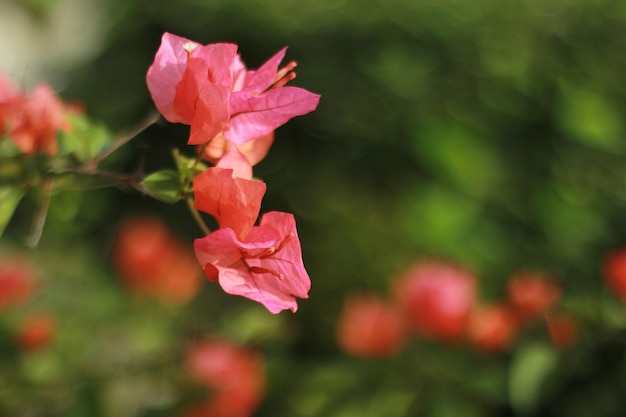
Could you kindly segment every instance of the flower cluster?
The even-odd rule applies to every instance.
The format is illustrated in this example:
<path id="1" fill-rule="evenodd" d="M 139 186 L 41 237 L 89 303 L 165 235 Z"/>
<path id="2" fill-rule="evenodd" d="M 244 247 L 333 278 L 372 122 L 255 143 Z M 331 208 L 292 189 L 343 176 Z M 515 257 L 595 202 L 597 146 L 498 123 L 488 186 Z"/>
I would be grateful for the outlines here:
<path id="1" fill-rule="evenodd" d="M 216 339 L 210 339 L 197 342 L 189 346 L 185 353 L 184 364 L 187 373 L 194 383 L 201 385 L 210 391 L 209 397 L 200 402 L 189 406 L 182 415 L 186 417 L 247 417 L 252 415 L 261 402 L 265 393 L 266 385 L 265 367 L 261 355 L 256 352 L 224 340 Z"/>
<path id="2" fill-rule="evenodd" d="M 0 136 L 7 135 L 23 154 L 30 155 L 41 153 L 52 155 L 56 154 L 58 148 L 56 138 L 58 130 L 68 131 L 71 126 L 65 115 L 72 109 L 59 99 L 51 88 L 45 84 L 38 85 L 30 94 L 26 95 L 14 87 L 4 76 L 0 73 Z"/>
<path id="3" fill-rule="evenodd" d="M 199 157 L 213 164 L 192 177 L 193 208 L 214 217 L 221 228 L 195 241 L 195 253 L 209 280 L 217 280 L 227 293 L 243 296 L 262 303 L 272 314 L 287 309 L 297 311 L 296 297 L 306 299 L 311 282 L 304 267 L 294 217 L 290 213 L 271 212 L 263 215 L 259 226 L 255 226 L 267 186 L 264 182 L 253 178 L 252 166 L 263 159 L 274 139 L 274 130 L 293 117 L 309 113 L 317 107 L 319 96 L 300 88 L 284 85 L 295 77 L 295 61 L 278 68 L 287 50 L 282 49 L 256 70 L 248 70 L 238 55 L 236 45 L 227 43 L 203 45 L 166 32 L 147 75 L 147 84 L 157 109 L 170 122 L 190 125 L 189 145 L 199 146 Z M 193 166 L 196 170 L 201 165 L 194 162 Z"/>
<path id="4" fill-rule="evenodd" d="M 36 286 L 34 277 L 35 272 L 26 258 L 0 258 L 0 311 L 15 309 L 25 305 L 34 297 Z M 24 350 L 35 350 L 44 348 L 52 342 L 56 329 L 56 322 L 48 312 L 37 311 L 25 312 L 20 312 L 17 324 L 11 331 L 15 344 Z M 5 323 L 0 322 L 0 327 Z"/>
<path id="5" fill-rule="evenodd" d="M 395 354 L 405 346 L 410 335 L 448 343 L 459 343 L 465 341 L 482 352 L 500 352 L 510 348 L 519 331 L 529 327 L 538 320 L 543 321 L 547 335 L 556 346 L 564 348 L 572 344 L 577 337 L 577 323 L 571 316 L 557 307 L 562 291 L 554 278 L 542 273 L 521 272 L 509 277 L 506 299 L 499 302 L 484 303 L 476 296 L 478 279 L 466 269 L 446 262 L 429 260 L 416 263 L 407 269 L 394 280 L 389 301 L 377 296 L 359 297 L 349 297 L 346 301 L 337 326 L 337 338 L 339 346 L 346 352 L 354 356 L 365 357 L 383 357 Z"/>

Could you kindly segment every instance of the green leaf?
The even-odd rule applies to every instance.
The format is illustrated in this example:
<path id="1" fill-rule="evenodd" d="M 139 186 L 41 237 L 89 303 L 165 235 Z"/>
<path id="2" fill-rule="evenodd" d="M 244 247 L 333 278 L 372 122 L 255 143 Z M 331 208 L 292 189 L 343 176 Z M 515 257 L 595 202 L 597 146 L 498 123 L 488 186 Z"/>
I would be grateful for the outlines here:
<path id="1" fill-rule="evenodd" d="M 110 144 L 112 136 L 108 130 L 103 125 L 94 123 L 84 116 L 78 115 L 69 116 L 73 128 L 68 132 L 61 131 L 58 135 L 59 154 L 62 155 L 72 154 L 79 162 L 86 162 L 95 158 L 106 146 Z"/>
<path id="2" fill-rule="evenodd" d="M 612 102 L 608 95 L 589 87 L 567 85 L 563 92 L 561 99 L 557 104 L 557 121 L 562 129 L 569 134 L 571 138 L 591 147 L 608 150 L 618 149 L 622 143 L 624 131 L 623 116 L 617 104 Z"/>
<path id="3" fill-rule="evenodd" d="M 542 395 L 545 390 L 545 380 L 555 368 L 557 364 L 558 356 L 553 346 L 543 343 L 535 343 L 523 347 L 518 351 L 511 366 L 509 378 L 509 393 L 511 405 L 518 415 L 531 415 L 536 410 L 542 399 Z"/>
<path id="4" fill-rule="evenodd" d="M 0 236 L 1 236 L 13 215 L 13 214 L 24 194 L 24 190 L 18 188 L 6 186 L 7 187 L 0 187 Z"/>
<path id="5" fill-rule="evenodd" d="M 179 152 L 177 148 L 173 152 L 173 156 L 175 160 L 180 176 L 182 180 L 191 183 L 197 174 L 205 170 L 207 166 L 204 162 L 200 161 L 195 157 L 192 158 L 184 155 Z"/>
<path id="6" fill-rule="evenodd" d="M 182 199 L 180 189 L 181 186 L 178 172 L 171 170 L 161 170 L 163 171 L 158 171 L 149 175 L 141 182 L 142 186 L 146 189 L 147 193 L 160 200 L 171 203 L 177 202 Z"/>
<path id="7" fill-rule="evenodd" d="M 8 136 L 0 136 L 0 159 L 11 158 L 21 155 L 21 151 L 15 144 Z"/>

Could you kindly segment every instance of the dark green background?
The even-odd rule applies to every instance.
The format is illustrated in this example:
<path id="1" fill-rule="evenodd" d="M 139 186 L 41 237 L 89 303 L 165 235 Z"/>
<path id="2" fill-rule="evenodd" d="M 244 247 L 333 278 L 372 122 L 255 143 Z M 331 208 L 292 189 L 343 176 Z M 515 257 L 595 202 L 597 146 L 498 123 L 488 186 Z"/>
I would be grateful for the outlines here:
<path id="1" fill-rule="evenodd" d="M 43 273 L 50 293 L 40 301 L 62 315 L 83 312 L 61 331 L 59 343 L 44 364 L 64 370 L 39 383 L 65 387 L 66 401 L 44 389 L 29 391 L 28 384 L 11 386 L 9 395 L 1 395 L 11 377 L 0 377 L 0 415 L 35 393 L 40 404 L 32 415 L 110 415 L 149 416 L 172 415 L 181 403 L 142 407 L 137 400 L 130 408 L 106 390 L 116 385 L 140 390 L 166 379 L 182 397 L 176 366 L 144 367 L 140 360 L 112 375 L 88 364 L 99 355 L 116 362 L 116 346 L 93 346 L 115 330 L 139 340 L 138 357 L 149 357 L 153 351 L 175 363 L 182 341 L 210 332 L 256 346 L 266 354 L 270 379 L 268 394 L 258 416 L 363 416 L 505 416 L 510 415 L 621 416 L 625 408 L 624 309 L 602 286 L 599 267 L 606 254 L 626 241 L 625 109 L 626 105 L 626 2 L 610 0 L 499 1 L 429 0 L 209 1 L 113 0 L 104 3 L 105 43 L 93 59 L 68 73 L 62 98 L 84 102 L 89 116 L 120 132 L 130 129 L 154 109 L 144 79 L 165 30 L 204 43 L 235 41 L 246 64 L 253 68 L 288 44 L 287 59 L 299 62 L 295 84 L 322 95 L 318 110 L 280 128 L 268 157 L 255 168 L 255 175 L 268 183 L 263 209 L 294 212 L 313 289 L 296 314 L 273 316 L 246 300 L 226 296 L 212 283 L 185 309 L 173 311 L 153 304 L 125 300 L 109 264 L 108 249 L 118 223 L 126 214 L 144 209 L 157 213 L 188 243 L 201 235 L 182 203 L 167 205 L 128 190 L 109 189 L 55 196 L 41 246 L 34 254 L 50 274 Z M 334 341 L 334 326 L 346 293 L 366 291 L 386 294 L 389 282 L 407 266 L 426 255 L 461 263 L 480 278 L 480 297 L 486 302 L 502 298 L 508 276 L 520 269 L 537 269 L 555 275 L 564 287 L 564 307 L 581 319 L 584 339 L 571 351 L 559 354 L 547 347 L 545 334 L 531 330 L 510 353 L 493 357 L 476 354 L 466 347 L 415 341 L 404 354 L 388 361 L 358 361 L 341 354 Z M 178 146 L 185 152 L 188 127 L 162 121 L 148 129 L 106 163 L 108 168 L 131 173 L 143 160 L 147 172 L 173 165 L 169 150 Z M 28 217 L 27 206 L 16 216 L 4 240 L 16 246 Z M 43 20 L 54 2 L 32 0 L 21 2 Z M 71 349 L 85 349 L 85 359 L 74 358 Z M 531 394 L 510 393 L 522 384 Z"/>

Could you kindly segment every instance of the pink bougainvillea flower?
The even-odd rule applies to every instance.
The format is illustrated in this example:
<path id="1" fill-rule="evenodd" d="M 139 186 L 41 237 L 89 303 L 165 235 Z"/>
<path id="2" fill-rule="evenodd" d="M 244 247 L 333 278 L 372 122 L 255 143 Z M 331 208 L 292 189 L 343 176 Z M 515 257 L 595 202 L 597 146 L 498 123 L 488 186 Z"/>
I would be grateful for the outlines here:
<path id="1" fill-rule="evenodd" d="M 279 72 L 278 66 L 285 53 L 283 49 L 255 71 L 248 71 L 238 56 L 236 45 L 227 43 L 203 45 L 165 32 L 154 60 L 147 73 L 147 83 L 155 104 L 164 117 L 171 122 L 189 124 L 191 128 L 188 144 L 200 144 L 208 142 L 222 132 L 226 139 L 238 145 L 265 136 L 292 118 L 313 111 L 319 102 L 319 96 L 300 88 L 283 86 L 296 76 L 290 72 L 296 65 L 292 62 Z"/>
<path id="2" fill-rule="evenodd" d="M 194 244 L 196 255 L 208 279 L 213 281 L 217 280 L 226 293 L 245 297 L 261 303 L 273 314 L 286 309 L 296 312 L 297 308 L 296 298 L 307 298 L 311 283 L 303 264 L 300 243 L 297 234 L 295 220 L 291 213 L 270 212 L 263 215 L 259 226 L 254 226 L 244 240 L 239 239 L 231 228 L 221 228 L 205 237 L 196 240 Z"/>
<path id="3" fill-rule="evenodd" d="M 266 381 L 265 368 L 262 358 L 257 352 L 220 340 L 205 340 L 188 347 L 184 360 L 187 373 L 197 383 L 205 386 L 211 390 L 210 397 L 205 402 L 190 407 L 184 415 L 188 417 L 250 417 L 258 407 L 264 397 Z"/>
<path id="4" fill-rule="evenodd" d="M 395 284 L 394 293 L 397 301 L 407 320 L 418 334 L 445 341 L 458 341 L 463 337 L 470 311 L 474 302 L 476 283 L 474 276 L 464 269 L 448 263 L 433 261 L 425 261 L 417 264 L 408 269 Z"/>
<path id="5" fill-rule="evenodd" d="M 221 228 L 228 228 L 233 230 L 239 239 L 244 239 L 254 225 L 258 217 L 263 196 L 266 190 L 266 184 L 262 181 L 233 177 L 233 170 L 216 167 L 210 167 L 193 179 L 194 201 L 194 207 L 215 217 Z"/>
<path id="6" fill-rule="evenodd" d="M 336 335 L 337 341 L 342 350 L 355 357 L 374 358 L 388 357 L 400 351 L 406 345 L 407 335 L 403 318 L 395 308 L 385 300 L 375 296 L 351 296 L 346 300 L 336 328 Z"/>
<path id="7" fill-rule="evenodd" d="M 189 144 L 198 144 L 207 142 L 227 128 L 230 115 L 228 102 L 233 83 L 233 64 L 237 56 L 237 45 L 225 43 L 212 44 L 204 46 L 184 38 L 165 33 L 153 63 L 149 68 L 147 75 L 148 87 L 157 108 L 168 121 L 175 123 L 182 123 L 191 125 Z"/>
<path id="8" fill-rule="evenodd" d="M 237 77 L 243 87 L 233 90 L 230 99 L 230 110 L 231 116 L 229 127 L 224 133 L 225 138 L 235 144 L 241 145 L 251 140 L 257 139 L 270 133 L 293 117 L 303 115 L 315 110 L 319 102 L 320 96 L 298 87 L 284 86 L 287 82 L 296 77 L 292 71 L 297 64 L 292 61 L 279 71 L 278 67 L 285 55 L 287 48 L 283 48 L 256 71 L 246 71 L 243 77 Z"/>
<path id="9" fill-rule="evenodd" d="M 40 85 L 28 96 L 20 100 L 19 106 L 13 109 L 8 121 L 9 127 L 8 135 L 22 152 L 27 155 L 42 153 L 53 155 L 57 153 L 57 144 L 56 137 L 58 132 L 62 130 L 67 131 L 72 127 L 66 117 L 67 108 L 48 85 Z"/>

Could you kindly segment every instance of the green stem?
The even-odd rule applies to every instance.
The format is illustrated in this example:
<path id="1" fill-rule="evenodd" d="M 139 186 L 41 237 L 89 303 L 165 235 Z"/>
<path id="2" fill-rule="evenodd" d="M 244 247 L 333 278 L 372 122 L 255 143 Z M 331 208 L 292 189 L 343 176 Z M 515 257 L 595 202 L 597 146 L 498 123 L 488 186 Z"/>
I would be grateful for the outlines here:
<path id="1" fill-rule="evenodd" d="M 211 232 L 197 210 L 193 207 L 193 200 L 191 196 L 186 196 L 185 200 L 192 215 L 194 219 L 198 225 L 205 235 L 209 235 Z"/>
<path id="2" fill-rule="evenodd" d="M 158 112 L 152 112 L 140 124 L 133 129 L 127 133 L 121 136 L 110 146 L 90 162 L 89 166 L 95 167 L 102 161 L 108 157 L 117 150 L 127 143 L 153 124 L 157 122 L 160 116 Z"/>

